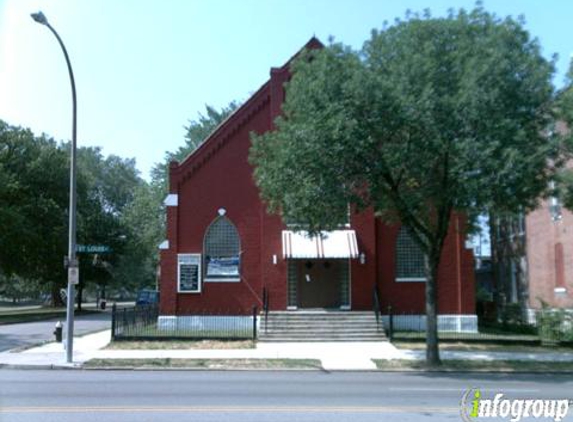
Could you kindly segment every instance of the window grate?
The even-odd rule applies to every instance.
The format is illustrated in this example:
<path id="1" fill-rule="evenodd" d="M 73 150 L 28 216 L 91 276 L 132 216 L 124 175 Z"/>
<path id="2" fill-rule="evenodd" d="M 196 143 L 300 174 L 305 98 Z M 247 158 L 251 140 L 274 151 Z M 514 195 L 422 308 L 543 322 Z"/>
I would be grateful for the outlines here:
<path id="1" fill-rule="evenodd" d="M 240 240 L 236 227 L 225 217 L 218 217 L 211 225 L 208 229 L 205 237 L 204 246 L 206 276 L 212 278 L 237 278 L 239 275 L 240 253 Z"/>
<path id="2" fill-rule="evenodd" d="M 425 279 L 425 273 L 424 269 L 425 265 L 425 261 L 424 254 L 419 245 L 414 240 L 409 231 L 406 227 L 402 227 L 399 232 L 396 244 L 396 279 Z"/>

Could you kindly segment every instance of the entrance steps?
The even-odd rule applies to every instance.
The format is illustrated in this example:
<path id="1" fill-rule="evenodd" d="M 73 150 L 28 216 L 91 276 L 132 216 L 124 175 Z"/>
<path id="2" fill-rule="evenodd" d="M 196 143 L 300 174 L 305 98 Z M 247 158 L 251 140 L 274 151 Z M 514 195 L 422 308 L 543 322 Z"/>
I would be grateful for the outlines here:
<path id="1" fill-rule="evenodd" d="M 386 341 L 382 320 L 377 324 L 374 312 L 334 311 L 312 311 L 279 311 L 269 312 L 266 322 L 264 315 L 261 319 L 259 330 L 259 340 L 270 342 L 336 342 L 353 341 L 357 342 L 372 341 Z"/>

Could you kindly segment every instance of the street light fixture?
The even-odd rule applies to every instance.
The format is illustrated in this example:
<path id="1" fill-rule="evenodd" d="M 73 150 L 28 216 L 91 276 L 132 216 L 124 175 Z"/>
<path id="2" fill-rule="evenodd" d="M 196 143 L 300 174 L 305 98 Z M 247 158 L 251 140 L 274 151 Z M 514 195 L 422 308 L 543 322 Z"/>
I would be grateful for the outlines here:
<path id="1" fill-rule="evenodd" d="M 70 166 L 70 186 L 69 209 L 69 232 L 68 253 L 66 263 L 68 270 L 67 313 L 66 329 L 67 333 L 66 338 L 66 360 L 69 364 L 73 362 L 73 342 L 74 320 L 74 301 L 75 291 L 74 286 L 78 283 L 79 273 L 78 262 L 76 258 L 76 140 L 77 118 L 77 107 L 75 83 L 72 68 L 67 51 L 62 40 L 53 27 L 49 24 L 47 19 L 41 11 L 30 15 L 36 22 L 46 26 L 54 35 L 58 41 L 62 49 L 67 64 L 70 80 L 72 92 L 73 109 L 72 140 Z"/>

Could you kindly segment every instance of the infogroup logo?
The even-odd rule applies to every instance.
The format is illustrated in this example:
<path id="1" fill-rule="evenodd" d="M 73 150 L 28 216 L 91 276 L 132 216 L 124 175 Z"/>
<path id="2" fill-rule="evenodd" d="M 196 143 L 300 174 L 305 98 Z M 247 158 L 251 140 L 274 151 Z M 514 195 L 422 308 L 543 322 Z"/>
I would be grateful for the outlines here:
<path id="1" fill-rule="evenodd" d="M 491 418 L 506 418 L 513 422 L 520 422 L 523 418 L 536 419 L 548 419 L 557 422 L 562 421 L 567 415 L 572 401 L 568 399 L 513 399 L 505 398 L 504 393 L 497 393 L 491 398 L 485 398 L 479 388 L 473 388 L 466 391 L 462 397 L 461 404 L 461 416 L 463 421 L 468 422 L 474 422 Z"/>

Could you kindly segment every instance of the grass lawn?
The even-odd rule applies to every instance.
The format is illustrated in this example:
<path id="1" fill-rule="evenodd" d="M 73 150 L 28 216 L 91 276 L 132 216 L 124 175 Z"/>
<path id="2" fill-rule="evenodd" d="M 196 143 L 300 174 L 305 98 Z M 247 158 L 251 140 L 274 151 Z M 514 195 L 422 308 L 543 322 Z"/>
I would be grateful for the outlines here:
<path id="1" fill-rule="evenodd" d="M 57 308 L 45 307 L 33 308 L 27 307 L 22 309 L 14 308 L 7 310 L 0 310 L 0 325 L 27 322 L 39 321 L 57 318 L 66 318 L 66 308 Z M 81 315 L 94 313 L 98 311 L 83 310 L 80 312 L 76 311 L 74 315 Z"/>
<path id="2" fill-rule="evenodd" d="M 398 360 L 373 360 L 379 369 L 393 371 L 423 370 L 438 371 L 459 371 L 494 372 L 498 371 L 509 372 L 573 372 L 573 362 L 518 361 L 513 360 L 497 361 L 479 361 L 457 360 L 444 360 L 442 366 L 436 369 L 427 367 L 424 361 Z"/>
<path id="3" fill-rule="evenodd" d="M 202 349 L 251 349 L 255 348 L 255 342 L 252 340 L 163 340 L 159 339 L 154 341 L 113 341 L 104 349 L 121 350 L 179 350 Z"/>
<path id="4" fill-rule="evenodd" d="M 539 336 L 532 334 L 506 333 L 491 331 L 483 331 L 485 332 L 474 333 L 440 332 L 438 335 L 440 340 L 459 341 L 469 340 L 470 341 L 503 341 L 526 342 L 534 342 L 539 341 Z M 393 338 L 397 341 L 406 341 L 425 340 L 425 332 L 405 331 L 398 331 L 393 333 Z"/>
<path id="5" fill-rule="evenodd" d="M 322 369 L 320 360 L 310 359 L 184 359 L 157 358 L 153 359 L 92 359 L 84 364 L 84 368 L 181 368 L 204 369 Z"/>
<path id="6" fill-rule="evenodd" d="M 573 347 L 557 346 L 545 346 L 534 344 L 513 344 L 491 343 L 469 342 L 440 342 L 439 346 L 440 350 L 459 351 L 469 351 L 482 352 L 486 351 L 503 352 L 543 353 L 544 352 L 566 352 L 573 353 Z M 391 343 L 399 349 L 422 350 L 426 350 L 426 346 L 425 342 L 417 341 L 404 341 L 400 340 Z"/>

